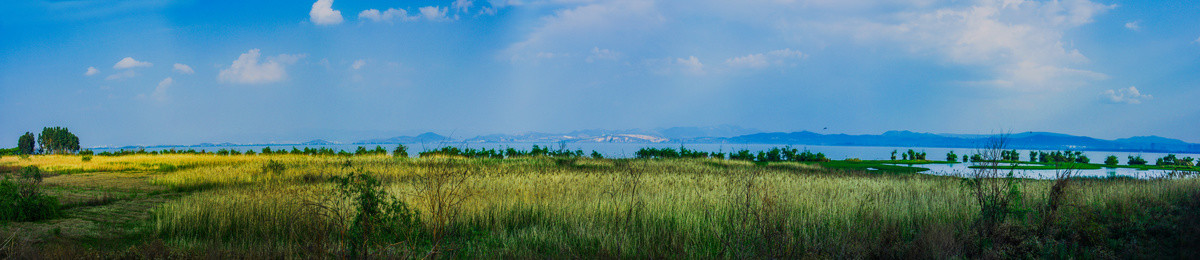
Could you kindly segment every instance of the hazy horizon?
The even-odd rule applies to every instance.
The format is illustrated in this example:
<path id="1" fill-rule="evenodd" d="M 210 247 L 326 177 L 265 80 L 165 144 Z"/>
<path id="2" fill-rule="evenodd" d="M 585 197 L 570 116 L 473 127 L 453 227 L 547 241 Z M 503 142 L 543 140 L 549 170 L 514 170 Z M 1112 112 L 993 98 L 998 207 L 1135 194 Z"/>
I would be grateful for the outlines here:
<path id="1" fill-rule="evenodd" d="M 1 4 L 11 11 L 0 19 L 0 103 L 0 147 L 14 146 L 18 135 L 51 126 L 69 127 L 85 146 L 268 142 L 326 140 L 357 140 L 434 132 L 458 137 L 529 132 L 554 133 L 588 129 L 648 129 L 687 126 L 731 125 L 771 132 L 813 131 L 820 133 L 876 134 L 891 130 L 936 133 L 1052 132 L 1108 139 L 1155 135 L 1200 144 L 1200 73 L 1200 5 L 1165 1 L 792 1 L 666 1 L 644 0 L 585 1 L 367 1 L 341 0 L 224 2 L 145 0 L 88 0 L 80 1 L 21 1 Z"/>

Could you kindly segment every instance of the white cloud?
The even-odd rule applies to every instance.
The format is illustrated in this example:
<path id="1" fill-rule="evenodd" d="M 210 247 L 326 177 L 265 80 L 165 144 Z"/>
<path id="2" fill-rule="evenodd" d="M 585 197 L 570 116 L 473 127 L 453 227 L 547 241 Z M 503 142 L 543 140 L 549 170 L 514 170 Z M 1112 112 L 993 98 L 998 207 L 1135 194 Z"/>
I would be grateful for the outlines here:
<path id="1" fill-rule="evenodd" d="M 479 14 L 482 15 L 494 15 L 497 13 L 497 9 L 492 7 L 491 7 L 486 6 L 481 8 Z"/>
<path id="2" fill-rule="evenodd" d="M 799 51 L 795 51 L 788 48 L 775 50 L 764 53 L 752 54 L 730 58 L 725 61 L 726 65 L 731 67 L 750 68 L 764 68 L 772 65 L 777 66 L 792 65 L 792 61 L 803 59 L 806 55 Z"/>
<path id="3" fill-rule="evenodd" d="M 128 78 L 132 78 L 136 76 L 137 74 L 132 70 L 123 70 L 123 71 L 116 73 L 110 75 L 106 77 L 106 80 L 118 80 Z"/>
<path id="4" fill-rule="evenodd" d="M 1107 90 L 1101 93 L 1101 100 L 1107 103 L 1118 104 L 1140 104 L 1144 100 L 1153 99 L 1153 96 L 1146 94 L 1142 94 L 1135 86 L 1130 86 L 1132 87 L 1113 90 Z"/>
<path id="5" fill-rule="evenodd" d="M 418 19 L 420 16 L 409 16 L 407 11 L 403 9 L 390 8 L 382 12 L 376 9 L 370 9 L 360 12 L 358 16 L 361 19 L 370 20 L 376 22 L 390 22 L 398 20 L 403 21 L 412 21 Z"/>
<path id="6" fill-rule="evenodd" d="M 152 66 L 152 63 L 134 60 L 132 57 L 126 57 L 114 64 L 113 69 L 126 69 L 138 67 L 147 67 Z"/>
<path id="7" fill-rule="evenodd" d="M 1139 24 L 1141 22 L 1137 21 L 1133 21 L 1125 23 L 1124 27 L 1130 30 L 1137 31 L 1139 31 L 1141 28 Z"/>
<path id="8" fill-rule="evenodd" d="M 173 79 L 170 77 L 168 77 L 163 80 L 159 82 L 157 86 L 151 94 L 150 97 L 153 99 L 160 101 L 165 101 L 167 96 L 166 97 L 166 92 L 173 83 Z"/>
<path id="9" fill-rule="evenodd" d="M 521 41 L 510 45 L 506 51 L 509 55 L 531 56 L 539 52 L 571 52 L 597 46 L 606 46 L 612 48 L 635 50 L 647 46 L 646 38 L 658 37 L 657 30 L 665 27 L 667 19 L 658 11 L 654 2 L 648 1 L 610 1 L 606 2 L 594 2 L 574 7 L 557 10 L 551 15 L 541 18 L 541 25 L 535 28 Z M 520 3 L 502 3 L 490 2 L 492 6 L 501 7 L 511 4 L 515 5 Z"/>
<path id="10" fill-rule="evenodd" d="M 364 60 L 360 59 L 358 60 L 356 60 L 351 66 L 352 69 L 356 70 L 360 69 L 367 64 L 366 63 Z"/>
<path id="11" fill-rule="evenodd" d="M 768 66 L 768 63 L 766 59 L 765 55 L 760 53 L 761 54 L 752 54 L 744 56 L 731 58 L 725 61 L 727 65 L 734 67 L 762 68 Z"/>
<path id="12" fill-rule="evenodd" d="M 332 9 L 333 0 L 317 0 L 312 6 L 310 13 L 310 19 L 314 24 L 321 25 L 336 25 L 342 23 L 343 19 L 340 11 Z"/>
<path id="13" fill-rule="evenodd" d="M 450 7 L 458 12 L 461 12 L 465 13 L 469 11 L 469 8 L 473 7 L 473 1 L 471 0 L 455 0 Z"/>
<path id="14" fill-rule="evenodd" d="M 586 62 L 590 63 L 601 60 L 616 60 L 619 53 L 612 51 L 608 49 L 601 49 L 595 46 L 592 50 L 590 55 L 586 58 Z"/>
<path id="15" fill-rule="evenodd" d="M 184 64 L 179 63 L 175 63 L 173 66 L 173 70 L 180 73 L 187 74 L 193 74 L 194 70 L 189 66 Z"/>
<path id="16" fill-rule="evenodd" d="M 677 58 L 675 62 L 682 67 L 681 71 L 697 75 L 704 75 L 704 65 L 694 56 L 690 56 L 686 59 L 682 58 Z"/>
<path id="17" fill-rule="evenodd" d="M 445 7 L 428 6 L 419 8 L 419 13 L 420 11 L 421 16 L 431 21 L 439 21 L 448 20 L 447 15 L 448 10 Z"/>
<path id="18" fill-rule="evenodd" d="M 902 13 L 847 30 L 859 38 L 874 43 L 881 39 L 895 41 L 902 47 L 919 54 L 931 53 L 942 57 L 954 64 L 972 66 L 991 71 L 993 78 L 983 82 L 1005 82 L 1014 90 L 1032 91 L 1051 90 L 1082 86 L 1091 80 L 1106 77 L 1099 73 L 1071 67 L 1088 63 L 1089 59 L 1078 50 L 1072 48 L 1064 36 L 1068 30 L 1090 23 L 1095 16 L 1116 6 L 1095 3 L 1087 0 L 1042 1 L 1001 1 L 979 0 L 967 6 L 947 7 L 909 13 Z M 1059 75 L 1047 73 L 1051 71 L 1063 71 L 1071 73 Z"/>
<path id="19" fill-rule="evenodd" d="M 1196 43 L 1200 44 L 1200 37 L 1199 37 L 1193 42 Z"/>
<path id="20" fill-rule="evenodd" d="M 94 67 L 88 67 L 84 75 L 87 76 L 92 76 L 98 74 L 100 71 Z"/>
<path id="21" fill-rule="evenodd" d="M 247 52 L 242 54 L 232 63 L 230 67 L 220 71 L 218 77 L 218 81 L 224 83 L 249 84 L 260 84 L 276 82 L 284 80 L 286 76 L 285 66 L 296 62 L 305 55 L 293 55 L 283 54 L 273 57 L 268 57 L 265 62 L 259 63 L 261 54 L 259 49 L 252 49 Z"/>

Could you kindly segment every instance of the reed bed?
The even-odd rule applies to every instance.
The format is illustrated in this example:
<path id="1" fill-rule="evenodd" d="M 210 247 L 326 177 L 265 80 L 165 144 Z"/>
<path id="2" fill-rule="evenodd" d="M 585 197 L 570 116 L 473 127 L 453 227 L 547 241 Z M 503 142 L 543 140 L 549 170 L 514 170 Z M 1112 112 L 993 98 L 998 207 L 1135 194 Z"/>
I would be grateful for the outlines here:
<path id="1" fill-rule="evenodd" d="M 432 219 L 430 204 L 421 192 L 421 177 L 444 168 L 466 169 L 470 174 L 465 191 L 470 195 L 450 224 L 449 232 L 454 255 L 465 257 L 509 257 L 564 256 L 741 258 L 746 257 L 856 257 L 961 256 L 979 209 L 957 178 L 916 175 L 886 175 L 824 170 L 818 167 L 794 163 L 759 166 L 747 163 L 716 160 L 612 160 L 533 158 L 503 160 L 438 158 L 404 159 L 385 157 L 346 158 L 336 157 L 272 156 L 245 163 L 200 167 L 154 176 L 152 182 L 173 187 L 204 187 L 200 191 L 155 209 L 154 227 L 162 237 L 179 241 L 202 241 L 243 248 L 286 248 L 290 251 L 303 251 L 304 241 L 322 241 L 334 249 L 344 237 L 329 231 L 329 226 L 349 225 L 345 219 L 320 218 L 305 202 L 334 200 L 324 179 L 357 171 L 370 172 L 386 182 L 386 190 L 419 210 L 423 219 Z M 1195 179 L 1174 180 L 1080 181 L 1071 204 L 1090 209 L 1152 201 L 1166 201 L 1200 188 Z M 1019 182 L 1023 205 L 1036 205 L 1045 200 L 1050 181 L 1026 180 Z M 260 166 L 266 160 L 278 160 L 287 168 L 276 176 L 265 176 Z M 338 203 L 338 212 L 352 212 L 351 205 Z M 318 239 L 310 234 L 327 234 Z"/>
<path id="2" fill-rule="evenodd" d="M 1053 181 L 1024 179 L 1016 182 L 1018 214 L 1008 225 L 1010 244 L 1030 240 L 1036 250 L 995 247 L 972 232 L 981 210 L 960 177 L 877 173 L 825 169 L 811 164 L 788 162 L 763 164 L 715 159 L 641 160 L 537 157 L 500 159 L 471 159 L 432 156 L 416 159 L 381 156 L 226 155 L 166 155 L 96 156 L 86 161 L 77 156 L 0 157 L 0 167 L 37 165 L 60 175 L 76 174 L 74 178 L 49 180 L 53 184 L 72 180 L 98 183 L 110 174 L 122 182 L 139 181 L 180 194 L 154 209 L 147 225 L 153 236 L 180 250 L 252 252 L 246 255 L 293 257 L 356 257 L 353 232 L 356 204 L 339 191 L 338 178 L 363 172 L 382 182 L 381 190 L 419 212 L 421 238 L 390 241 L 383 248 L 369 252 L 373 257 L 562 258 L 951 258 L 963 257 L 1065 255 L 1071 257 L 1154 257 L 1130 252 L 1171 252 L 1171 245 L 1185 249 L 1188 232 L 1170 231 L 1198 215 L 1200 182 L 1197 178 L 1143 180 L 1125 179 L 1081 179 L 1069 189 L 1060 228 L 1085 237 L 1064 238 L 1033 235 L 1039 206 L 1045 204 Z M 1148 241 L 1147 236 L 1166 233 L 1169 239 Z M 1145 247 L 1166 240 L 1163 248 Z M 462 196 L 461 204 L 445 197 Z"/>

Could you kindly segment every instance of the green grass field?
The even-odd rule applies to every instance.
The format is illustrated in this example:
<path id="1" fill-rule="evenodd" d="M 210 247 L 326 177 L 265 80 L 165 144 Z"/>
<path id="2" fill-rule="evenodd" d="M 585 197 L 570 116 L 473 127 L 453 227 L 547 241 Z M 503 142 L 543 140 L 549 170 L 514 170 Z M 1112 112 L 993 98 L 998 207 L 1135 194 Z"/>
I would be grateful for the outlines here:
<path id="1" fill-rule="evenodd" d="M 757 163 L 711 159 L 645 160 L 534 157 L 510 159 L 410 158 L 279 155 L 255 156 L 173 155 L 95 156 L 86 163 L 77 156 L 2 157 L 0 164 L 6 171 L 34 165 L 50 172 L 43 182 L 45 193 L 58 197 L 65 211 L 62 217 L 32 222 L 9 222 L 0 227 L 0 257 L 89 258 L 480 258 L 820 258 L 1176 258 L 1194 255 L 1200 238 L 1200 182 L 1195 178 L 1142 180 L 1124 179 L 1075 180 L 1062 196 L 1065 205 L 1057 215 L 1046 217 L 1052 181 L 1020 179 L 1005 188 L 1014 201 L 998 229 L 980 234 L 981 205 L 961 178 L 912 174 L 924 168 L 886 165 L 889 161 L 798 163 Z M 380 192 L 379 201 L 406 205 L 412 212 L 394 208 L 364 209 L 362 197 L 348 196 L 340 179 L 359 172 L 379 182 L 375 189 L 358 189 Z M 415 221 L 403 221 L 403 212 L 411 212 Z"/>

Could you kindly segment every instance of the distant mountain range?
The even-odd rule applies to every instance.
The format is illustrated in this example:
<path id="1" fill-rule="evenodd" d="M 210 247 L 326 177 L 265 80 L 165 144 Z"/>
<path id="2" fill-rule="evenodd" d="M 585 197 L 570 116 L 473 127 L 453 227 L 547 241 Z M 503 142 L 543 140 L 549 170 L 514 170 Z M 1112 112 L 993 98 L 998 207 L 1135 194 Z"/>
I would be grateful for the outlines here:
<path id="1" fill-rule="evenodd" d="M 492 134 L 460 139 L 445 136 L 430 132 L 414 136 L 404 136 L 356 141 L 349 144 L 409 144 L 452 145 L 466 143 L 682 143 L 778 144 L 783 145 L 875 146 L 971 148 L 981 147 L 991 138 L 998 135 L 920 133 L 908 131 L 890 131 L 875 135 L 823 134 L 806 131 L 786 133 L 782 132 L 765 133 L 757 130 L 730 126 L 709 127 L 678 127 L 644 130 L 640 129 L 624 130 L 585 130 L 563 133 Z M 1154 136 L 1141 136 L 1111 140 L 1049 132 L 1025 132 L 1007 135 L 1007 147 L 1013 149 L 1050 150 L 1082 150 L 1152 152 L 1200 153 L 1200 144 L 1188 143 L 1180 140 Z M 179 147 L 202 147 L 268 145 L 290 145 L 277 143 L 258 144 L 205 143 L 191 146 L 155 146 L 146 148 Z M 294 145 L 336 145 L 344 143 L 322 140 L 314 140 Z"/>
<path id="2" fill-rule="evenodd" d="M 984 146 L 989 139 L 998 135 L 974 135 L 918 133 L 907 131 L 889 131 L 879 135 L 857 135 L 835 134 L 827 135 L 805 131 L 788 133 L 761 133 L 739 136 L 725 139 L 730 143 L 787 144 L 850 146 L 880 146 L 925 147 L 972 148 Z M 1189 153 L 1200 152 L 1200 144 L 1192 144 L 1180 140 L 1154 136 L 1143 136 L 1110 140 L 1106 140 L 1089 137 L 1046 132 L 1026 132 L 1007 135 L 1006 147 L 1014 149 L 1047 150 L 1060 150 L 1064 149 L 1077 150 L 1127 151 L 1136 152 L 1170 152 Z"/>

